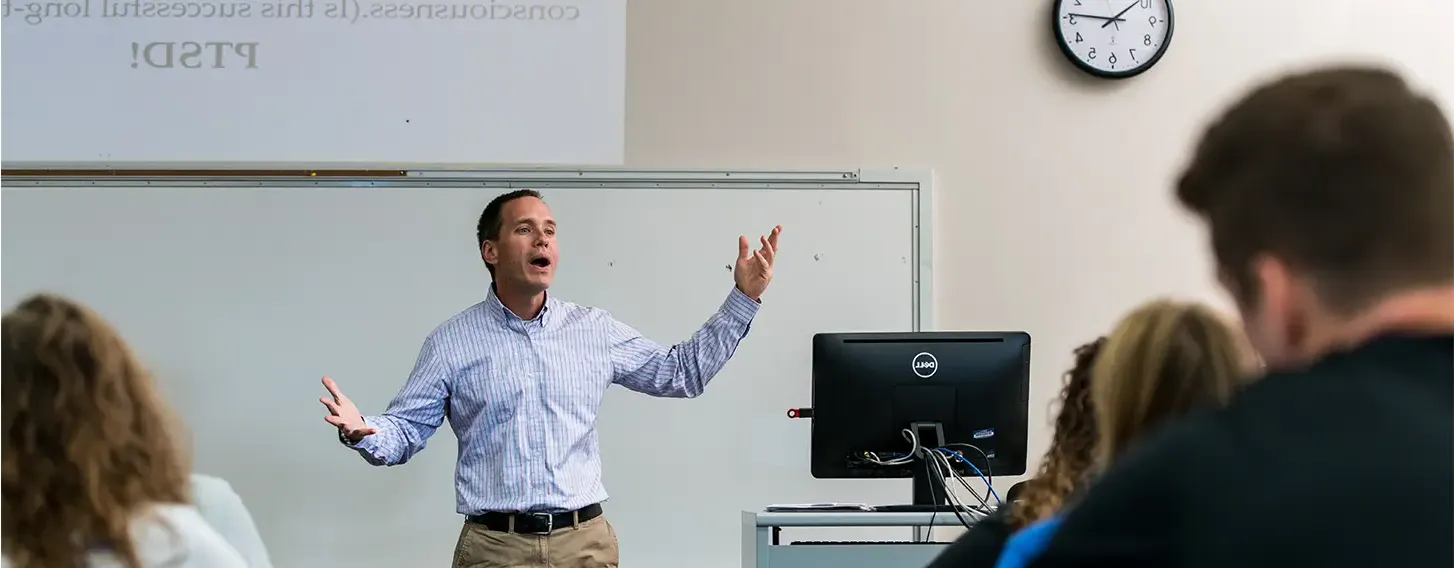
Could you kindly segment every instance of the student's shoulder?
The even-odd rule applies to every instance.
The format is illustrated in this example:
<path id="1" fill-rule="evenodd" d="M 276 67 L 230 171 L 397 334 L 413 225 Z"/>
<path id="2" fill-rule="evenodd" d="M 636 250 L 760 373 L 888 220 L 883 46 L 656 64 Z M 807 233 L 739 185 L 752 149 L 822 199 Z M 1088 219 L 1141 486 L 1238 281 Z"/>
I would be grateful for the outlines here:
<path id="1" fill-rule="evenodd" d="M 1014 532 L 1009 515 L 1011 506 L 1007 505 L 1001 507 L 995 512 L 977 521 L 962 535 L 942 551 L 927 568 L 993 568 L 1006 542 Z"/>
<path id="2" fill-rule="evenodd" d="M 195 501 L 199 502 L 216 499 L 229 500 L 240 499 L 229 482 L 219 477 L 197 473 L 192 473 L 189 480 L 192 486 Z"/>
<path id="3" fill-rule="evenodd" d="M 144 566 L 242 568 L 247 565 L 239 553 L 207 522 L 196 508 L 181 504 L 158 504 L 136 518 L 132 527 L 133 538 Z"/>
<path id="4" fill-rule="evenodd" d="M 1180 510 L 1201 508 L 1210 496 L 1223 493 L 1224 486 L 1235 485 L 1236 471 L 1242 468 L 1241 448 L 1236 441 L 1238 429 L 1223 409 L 1200 412 L 1164 426 L 1149 434 L 1116 459 L 1114 464 L 1097 477 L 1087 492 L 1073 504 L 1088 504 L 1096 516 L 1129 517 L 1163 516 L 1167 518 L 1177 517 Z M 1159 528 L 1170 530 L 1170 525 Z"/>
<path id="5" fill-rule="evenodd" d="M 1086 492 L 1068 505 L 1062 521 L 1044 552 L 1030 565 L 1036 568 L 1066 568 L 1090 564 L 1101 565 L 1107 559 L 1115 559 L 1114 565 L 1133 567 L 1165 565 L 1171 543 L 1179 541 L 1188 527 L 1185 518 L 1207 508 L 1206 493 L 1221 482 L 1209 473 L 1217 470 L 1206 452 L 1218 453 L 1221 426 L 1215 414 L 1207 413 L 1189 417 L 1163 428 L 1137 443 L 1094 480 Z"/>
<path id="6" fill-rule="evenodd" d="M 192 492 L 196 510 L 207 523 L 219 531 L 224 531 L 224 527 L 230 527 L 240 524 L 252 525 L 251 517 L 241 497 L 226 480 L 216 477 L 199 474 L 191 474 Z"/>

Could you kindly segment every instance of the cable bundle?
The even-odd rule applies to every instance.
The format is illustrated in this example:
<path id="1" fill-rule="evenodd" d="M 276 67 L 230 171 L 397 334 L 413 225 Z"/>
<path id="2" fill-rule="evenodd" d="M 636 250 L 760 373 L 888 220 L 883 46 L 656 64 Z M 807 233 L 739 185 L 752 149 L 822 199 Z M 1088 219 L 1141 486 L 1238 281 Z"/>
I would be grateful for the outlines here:
<path id="1" fill-rule="evenodd" d="M 934 492 L 936 487 L 945 487 L 945 500 L 949 502 L 958 520 L 967 528 L 973 525 L 965 516 L 966 512 L 972 518 L 986 516 L 1002 503 L 993 486 L 992 470 L 987 475 L 955 448 L 967 448 L 975 451 L 985 458 L 988 470 L 989 457 L 982 449 L 972 444 L 954 443 L 938 448 L 929 448 L 922 446 L 916 433 L 910 429 L 903 429 L 903 435 L 913 446 L 909 453 L 885 459 L 874 453 L 865 453 L 864 459 L 877 465 L 888 466 L 907 465 L 923 459 L 932 475 L 938 478 L 938 486 L 931 479 L 930 492 Z M 952 468 L 952 460 L 957 460 L 967 465 L 986 485 L 990 497 L 994 499 L 995 505 L 991 505 L 986 497 L 974 489 L 961 474 Z M 955 480 L 979 501 L 978 505 L 967 506 L 950 490 L 950 479 Z M 937 508 L 931 516 L 930 531 Z M 936 504 L 939 499 L 934 495 Z"/>

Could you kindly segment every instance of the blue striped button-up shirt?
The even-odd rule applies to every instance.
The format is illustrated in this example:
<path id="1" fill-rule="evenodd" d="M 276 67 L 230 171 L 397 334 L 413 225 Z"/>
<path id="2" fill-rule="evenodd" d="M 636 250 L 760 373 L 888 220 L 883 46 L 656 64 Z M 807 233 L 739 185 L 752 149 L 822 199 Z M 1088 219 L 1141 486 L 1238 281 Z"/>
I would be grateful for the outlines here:
<path id="1" fill-rule="evenodd" d="M 383 414 L 364 418 L 377 432 L 352 445 L 370 464 L 398 466 L 423 449 L 428 439 L 447 417 L 459 443 L 455 480 L 458 513 L 470 515 L 491 511 L 568 511 L 606 500 L 595 423 L 604 392 L 614 382 L 634 391 L 661 397 L 695 397 L 727 362 L 748 330 L 760 304 L 734 288 L 724 303 L 689 340 L 671 347 L 655 343 L 601 309 L 581 306 L 549 297 L 538 317 L 525 321 L 506 309 L 491 290 L 486 300 L 465 310 L 440 325 L 426 339 L 410 377 Z"/>

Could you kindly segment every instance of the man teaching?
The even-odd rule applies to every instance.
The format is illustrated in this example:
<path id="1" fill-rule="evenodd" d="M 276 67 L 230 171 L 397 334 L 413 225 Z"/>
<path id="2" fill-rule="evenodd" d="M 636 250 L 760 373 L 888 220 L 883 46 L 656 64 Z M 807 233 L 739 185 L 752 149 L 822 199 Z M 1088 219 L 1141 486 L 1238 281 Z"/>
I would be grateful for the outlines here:
<path id="1" fill-rule="evenodd" d="M 484 208 L 476 228 L 479 250 L 493 281 L 485 300 L 448 319 L 427 336 L 410 377 L 382 415 L 364 417 L 330 377 L 322 380 L 331 396 L 321 398 L 342 441 L 373 465 L 401 465 L 423 448 L 447 415 L 460 445 L 456 474 L 457 511 L 467 517 L 453 556 L 455 568 L 490 562 L 491 566 L 608 567 L 620 563 L 616 537 L 601 512 L 605 498 L 595 422 L 604 391 L 613 383 L 651 396 L 685 398 L 700 396 L 707 382 L 725 366 L 751 325 L 770 280 L 781 227 L 775 227 L 754 252 L 741 236 L 732 289 L 724 303 L 690 339 L 669 348 L 650 340 L 603 310 L 577 305 L 547 294 L 558 260 L 555 221 L 538 191 L 518 190 L 497 197 Z"/>

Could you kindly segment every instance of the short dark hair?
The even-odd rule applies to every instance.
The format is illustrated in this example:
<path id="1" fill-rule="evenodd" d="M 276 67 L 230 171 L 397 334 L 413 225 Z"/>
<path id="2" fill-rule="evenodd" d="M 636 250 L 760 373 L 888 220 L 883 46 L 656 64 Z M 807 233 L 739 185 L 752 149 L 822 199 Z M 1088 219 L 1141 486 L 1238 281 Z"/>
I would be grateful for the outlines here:
<path id="1" fill-rule="evenodd" d="M 502 194 L 496 197 L 489 202 L 480 214 L 477 225 L 477 246 L 481 251 L 486 240 L 498 240 L 504 219 L 502 218 L 504 205 L 518 199 L 530 197 L 542 199 L 541 193 L 532 189 L 519 189 Z M 495 270 L 492 265 L 486 263 L 487 269 L 493 279 Z"/>
<path id="2" fill-rule="evenodd" d="M 1309 278 L 1327 309 L 1346 314 L 1356 312 L 1391 292 L 1454 281 L 1454 141 L 1448 120 L 1433 100 L 1413 90 L 1396 72 L 1376 67 L 1340 66 L 1292 74 L 1260 86 L 1240 100 L 1207 129 L 1177 187 L 1178 200 L 1207 223 L 1216 260 L 1237 301 L 1247 307 L 1259 297 L 1249 265 L 1256 256 L 1270 253 Z"/>

